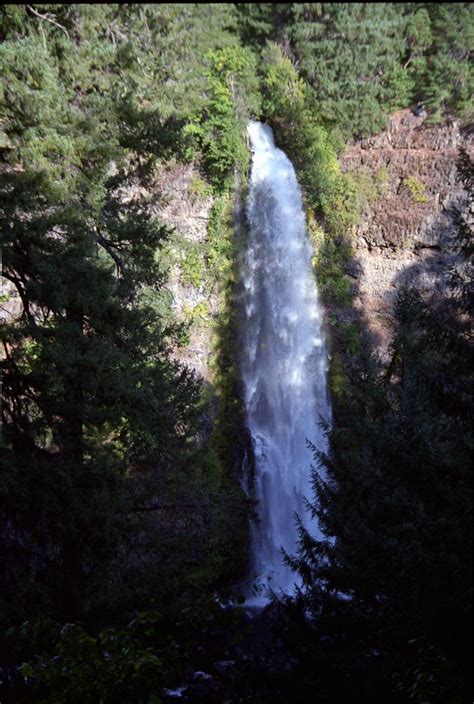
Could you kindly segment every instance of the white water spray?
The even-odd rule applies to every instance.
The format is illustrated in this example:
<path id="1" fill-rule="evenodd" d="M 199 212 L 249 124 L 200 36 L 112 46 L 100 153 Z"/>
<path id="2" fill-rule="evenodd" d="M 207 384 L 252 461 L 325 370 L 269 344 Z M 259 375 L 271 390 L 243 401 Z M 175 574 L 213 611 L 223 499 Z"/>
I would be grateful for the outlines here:
<path id="1" fill-rule="evenodd" d="M 325 450 L 325 439 L 318 425 L 319 416 L 329 420 L 330 410 L 326 383 L 328 360 L 322 329 L 322 314 L 311 264 L 311 250 L 307 235 L 301 194 L 292 164 L 283 152 L 275 147 L 271 127 L 253 121 L 247 126 L 253 154 L 248 204 L 249 240 L 243 268 L 244 302 L 243 345 L 241 363 L 247 422 L 251 435 L 255 460 L 254 489 L 259 519 L 252 527 L 252 581 L 260 584 L 259 597 L 249 598 L 248 603 L 266 603 L 269 589 L 290 594 L 294 592 L 296 577 L 283 563 L 281 548 L 292 554 L 296 548 L 297 534 L 294 516 L 296 511 L 306 524 L 310 517 L 304 506 L 303 497 L 311 498 L 310 472 L 313 456 L 306 444 L 307 438 L 320 449 Z M 311 532 L 317 532 L 317 528 L 311 525 Z"/>

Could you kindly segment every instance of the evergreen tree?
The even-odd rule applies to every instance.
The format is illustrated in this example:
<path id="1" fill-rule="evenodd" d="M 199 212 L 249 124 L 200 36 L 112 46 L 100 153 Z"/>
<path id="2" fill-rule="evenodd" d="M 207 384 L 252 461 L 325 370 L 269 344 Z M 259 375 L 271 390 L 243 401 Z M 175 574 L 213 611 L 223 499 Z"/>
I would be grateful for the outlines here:
<path id="1" fill-rule="evenodd" d="M 166 229 L 130 207 L 125 215 L 111 196 L 98 213 L 87 207 L 86 200 L 55 205 L 46 203 L 44 177 L 28 170 L 2 178 L 3 276 L 15 286 L 23 303 L 20 318 L 4 324 L 4 440 L 11 470 L 5 475 L 3 527 L 9 551 L 24 553 L 26 558 L 4 562 L 8 572 L 15 562 L 20 572 L 33 569 L 36 598 L 43 597 L 37 585 L 46 583 L 54 588 L 48 596 L 64 602 L 63 615 L 77 614 L 79 590 L 92 583 L 93 568 L 103 568 L 113 549 L 127 499 L 124 482 L 127 474 L 149 464 L 162 471 L 184 462 L 191 409 L 197 398 L 197 390 L 190 375 L 168 359 L 161 322 L 150 307 L 140 303 L 140 292 L 144 284 L 158 289 L 164 283 L 154 257 L 167 235 Z M 5 576 L 10 600 L 19 586 L 11 574 Z M 24 576 L 20 582 L 27 591 L 33 586 Z M 14 534 L 5 529 L 10 523 Z"/>
<path id="2" fill-rule="evenodd" d="M 421 13 L 429 16 L 429 28 L 425 25 L 425 35 L 421 41 L 421 46 L 425 49 L 414 58 L 411 72 L 414 77 L 416 98 L 424 103 L 430 112 L 430 120 L 440 122 L 446 113 L 458 115 L 467 125 L 472 118 L 472 96 L 474 89 L 474 73 L 472 67 L 472 52 L 474 28 L 474 15 L 472 5 L 468 3 L 427 3 L 425 9 L 418 12 L 413 19 L 419 17 Z M 420 35 L 417 34 L 417 43 L 420 48 Z"/>
<path id="3" fill-rule="evenodd" d="M 314 472 L 315 501 L 308 508 L 319 521 L 326 538 L 318 541 L 300 524 L 299 554 L 288 560 L 304 581 L 301 599 L 317 621 L 331 613 L 357 616 L 369 624 L 365 643 L 378 651 L 389 672 L 399 671 L 396 680 L 405 693 L 411 686 L 414 700 L 422 702 L 434 694 L 460 702 L 468 694 L 471 644 L 468 624 L 471 605 L 471 541 L 472 377 L 472 260 L 466 260 L 466 222 L 461 218 L 458 224 L 457 239 L 462 258 L 457 263 L 450 288 L 442 300 L 425 300 L 415 288 L 401 290 L 396 301 L 391 363 L 385 369 L 367 349 L 361 356 L 336 427 L 326 429 L 330 448 L 328 456 L 314 449 L 320 472 Z M 460 177 L 472 192 L 474 168 L 464 153 L 459 164 Z M 418 655 L 411 652 L 410 641 L 417 641 Z"/>
<path id="4" fill-rule="evenodd" d="M 313 91 L 315 113 L 324 124 L 340 127 L 345 137 L 365 137 L 384 128 L 388 114 L 392 111 L 408 107 L 415 101 L 425 103 L 431 121 L 439 121 L 446 113 L 454 113 L 467 124 L 472 114 L 469 97 L 472 93 L 473 72 L 470 57 L 474 17 L 471 6 L 467 3 L 404 3 L 394 4 L 372 3 L 291 3 L 287 4 L 244 3 L 236 5 L 240 33 L 243 40 L 257 47 L 273 41 L 295 62 L 301 75 Z"/>
<path id="5" fill-rule="evenodd" d="M 124 197 L 149 175 L 154 161 L 182 155 L 184 113 L 168 106 L 176 102 L 172 86 L 164 98 L 151 99 L 154 60 L 146 52 L 159 51 L 181 30 L 195 38 L 169 57 L 175 67 L 203 71 L 202 42 L 225 44 L 231 36 L 216 30 L 228 23 L 223 7 L 108 6 L 52 5 L 2 8 L 0 63 L 4 80 L 1 99 L 2 165 L 0 184 L 4 276 L 21 302 L 21 312 L 4 323 L 4 468 L 2 474 L 2 543 L 7 558 L 2 564 L 2 624 L 40 612 L 69 618 L 106 604 L 112 612 L 125 604 L 136 609 L 139 591 L 142 609 L 161 590 L 174 596 L 184 568 L 175 559 L 174 549 L 188 562 L 189 590 L 217 579 L 229 558 L 221 556 L 230 541 L 226 505 L 239 491 L 196 443 L 203 410 L 199 386 L 191 373 L 172 360 L 168 349 L 176 339 L 160 253 L 170 234 L 153 216 L 146 199 Z M 187 89 L 190 99 L 203 100 L 206 95 Z M 181 505 L 184 513 L 178 522 L 175 512 Z M 200 20 L 189 22 L 188 12 Z"/>

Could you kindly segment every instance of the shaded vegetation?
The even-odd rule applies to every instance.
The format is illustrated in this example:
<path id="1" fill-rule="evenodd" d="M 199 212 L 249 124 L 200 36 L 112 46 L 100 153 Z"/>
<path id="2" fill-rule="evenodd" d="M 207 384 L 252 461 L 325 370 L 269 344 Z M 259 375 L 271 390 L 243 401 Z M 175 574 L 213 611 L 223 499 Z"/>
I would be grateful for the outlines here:
<path id="1" fill-rule="evenodd" d="M 472 309 L 472 254 L 467 247 L 471 237 L 465 216 L 458 215 L 456 246 L 459 258 L 453 265 L 449 288 L 443 297 L 424 298 L 414 287 L 401 289 L 396 300 L 389 364 L 383 366 L 367 345 L 363 345 L 339 411 L 338 425 L 326 428 L 330 452 L 326 456 L 314 448 L 316 464 L 321 471 L 313 474 L 315 499 L 309 510 L 319 520 L 326 538 L 317 541 L 301 524 L 299 553 L 289 561 L 302 577 L 304 589 L 300 599 L 318 624 L 333 612 L 333 619 L 356 618 L 364 628 L 364 646 L 385 673 L 386 682 L 393 678 L 393 689 L 412 701 L 465 701 L 469 700 L 472 645 L 470 628 L 472 564 L 472 539 L 470 528 L 472 517 L 472 371 L 473 351 L 470 313 Z M 463 153 L 458 164 L 459 176 L 473 196 L 474 166 Z"/>
<path id="2" fill-rule="evenodd" d="M 89 634 L 75 626 L 59 636 L 55 622 L 78 620 L 86 627 L 125 625 L 138 610 L 162 608 L 168 628 L 179 612 L 201 595 L 229 582 L 239 569 L 237 552 L 245 550 L 246 506 L 237 479 L 206 437 L 206 418 L 211 412 L 198 379 L 171 357 L 171 348 L 186 341 L 185 329 L 174 322 L 166 286 L 166 248 L 173 233 L 157 221 L 146 194 L 156 162 L 194 158 L 213 174 L 223 173 L 220 151 L 227 149 L 225 131 L 221 143 L 212 139 L 213 130 L 237 130 L 234 111 L 244 125 L 246 106 L 230 103 L 222 83 L 230 123 L 212 125 L 208 89 L 217 115 L 220 96 L 215 62 L 236 52 L 237 70 L 243 70 L 236 38 L 226 31 L 228 16 L 225 6 L 47 6 L 7 6 L 2 9 L 0 60 L 3 76 L 1 113 L 2 141 L 1 197 L 3 272 L 21 303 L 21 317 L 3 323 L 3 463 L 1 487 L 1 536 L 2 556 L 0 621 L 4 630 L 43 614 L 51 620 L 43 640 L 29 629 L 36 648 L 68 650 L 64 674 L 71 682 L 65 698 L 129 697 L 150 693 L 163 678 L 159 657 L 149 657 L 144 645 L 126 645 L 128 635 Z M 208 266 L 213 278 L 228 278 L 228 239 L 220 237 L 221 201 L 217 201 L 210 228 Z M 112 639 L 124 640 L 103 677 L 99 666 L 96 683 L 89 681 L 92 653 L 109 648 Z M 15 630 L 2 641 L 2 663 L 7 669 L 29 652 L 11 648 Z M 60 696 L 61 678 L 52 669 L 39 687 L 46 701 Z M 199 141 L 190 129 L 197 114 L 207 126 L 207 141 Z M 125 684 L 136 657 L 135 685 Z M 239 505 L 241 534 L 231 513 Z M 112 686 L 114 666 L 123 673 Z"/>

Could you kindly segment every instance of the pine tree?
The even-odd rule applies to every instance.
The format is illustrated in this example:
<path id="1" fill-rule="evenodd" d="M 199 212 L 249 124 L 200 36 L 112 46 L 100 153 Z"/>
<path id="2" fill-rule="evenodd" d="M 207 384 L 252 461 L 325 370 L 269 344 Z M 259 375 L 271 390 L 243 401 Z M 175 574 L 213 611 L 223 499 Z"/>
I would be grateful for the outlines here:
<path id="1" fill-rule="evenodd" d="M 442 299 L 425 300 L 415 288 L 402 289 L 397 296 L 390 365 L 383 367 L 367 347 L 359 360 L 337 426 L 326 429 L 330 449 L 327 455 L 314 448 L 319 471 L 314 473 L 315 501 L 308 506 L 313 517 L 318 519 L 326 538 L 317 541 L 300 523 L 299 553 L 288 560 L 303 580 L 302 600 L 317 622 L 332 612 L 336 619 L 351 613 L 370 625 L 365 635 L 366 646 L 377 650 L 389 672 L 398 668 L 397 682 L 404 691 L 413 686 L 419 701 L 431 691 L 453 692 L 454 702 L 464 695 L 461 682 L 468 689 L 470 637 L 466 619 L 470 611 L 472 488 L 471 469 L 472 447 L 472 307 L 472 259 L 466 249 L 466 222 L 459 217 L 457 234 L 460 254 L 450 288 Z M 463 154 L 458 171 L 466 186 L 472 186 L 473 165 Z M 411 653 L 409 642 L 417 641 L 420 654 Z M 414 685 L 417 668 L 424 678 Z M 433 682 L 425 691 L 424 680 Z"/>
<path id="2" fill-rule="evenodd" d="M 122 70 L 112 41 L 100 39 L 108 20 L 119 33 L 115 8 L 54 6 L 50 8 L 6 8 L 2 29 L 8 37 L 0 49 L 0 62 L 5 81 L 2 99 L 2 127 L 6 136 L 0 180 L 0 210 L 2 223 L 3 275 L 20 302 L 18 316 L 6 317 L 3 329 L 3 404 L 5 465 L 2 475 L 2 547 L 7 558 L 2 562 L 2 622 L 40 611 L 72 618 L 101 598 L 101 586 L 122 539 L 136 519 L 131 519 L 147 497 L 156 496 L 170 473 L 190 464 L 189 451 L 193 443 L 199 389 L 191 373 L 171 360 L 168 349 L 173 332 L 155 304 L 163 297 L 164 272 L 157 257 L 170 232 L 152 217 L 146 204 L 132 199 L 124 209 L 122 195 L 133 177 L 133 163 L 149 156 L 149 143 L 138 137 L 130 154 L 123 114 L 110 88 L 106 65 Z M 154 159 L 172 146 L 175 136 L 156 120 Z M 94 43 L 87 34 L 99 35 Z"/>

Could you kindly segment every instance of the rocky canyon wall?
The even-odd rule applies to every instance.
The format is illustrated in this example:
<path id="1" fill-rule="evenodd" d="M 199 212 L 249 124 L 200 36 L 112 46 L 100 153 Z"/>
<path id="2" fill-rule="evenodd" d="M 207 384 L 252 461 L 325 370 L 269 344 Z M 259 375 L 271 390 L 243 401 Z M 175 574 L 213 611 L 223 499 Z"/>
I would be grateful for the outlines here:
<path id="1" fill-rule="evenodd" d="M 353 282 L 355 312 L 361 314 L 382 352 L 388 339 L 393 300 L 398 287 L 405 283 L 414 283 L 421 289 L 439 290 L 446 284 L 446 271 L 454 256 L 452 247 L 453 225 L 451 208 L 469 209 L 466 194 L 456 179 L 456 163 L 460 147 L 464 147 L 472 157 L 474 150 L 472 134 L 460 128 L 459 122 L 453 120 L 441 125 L 431 126 L 426 124 L 426 115 L 416 116 L 408 109 L 391 115 L 387 130 L 376 136 L 350 144 L 341 158 L 341 169 L 369 183 L 371 191 L 363 208 L 362 216 L 352 235 L 354 257 L 345 270 Z"/>

